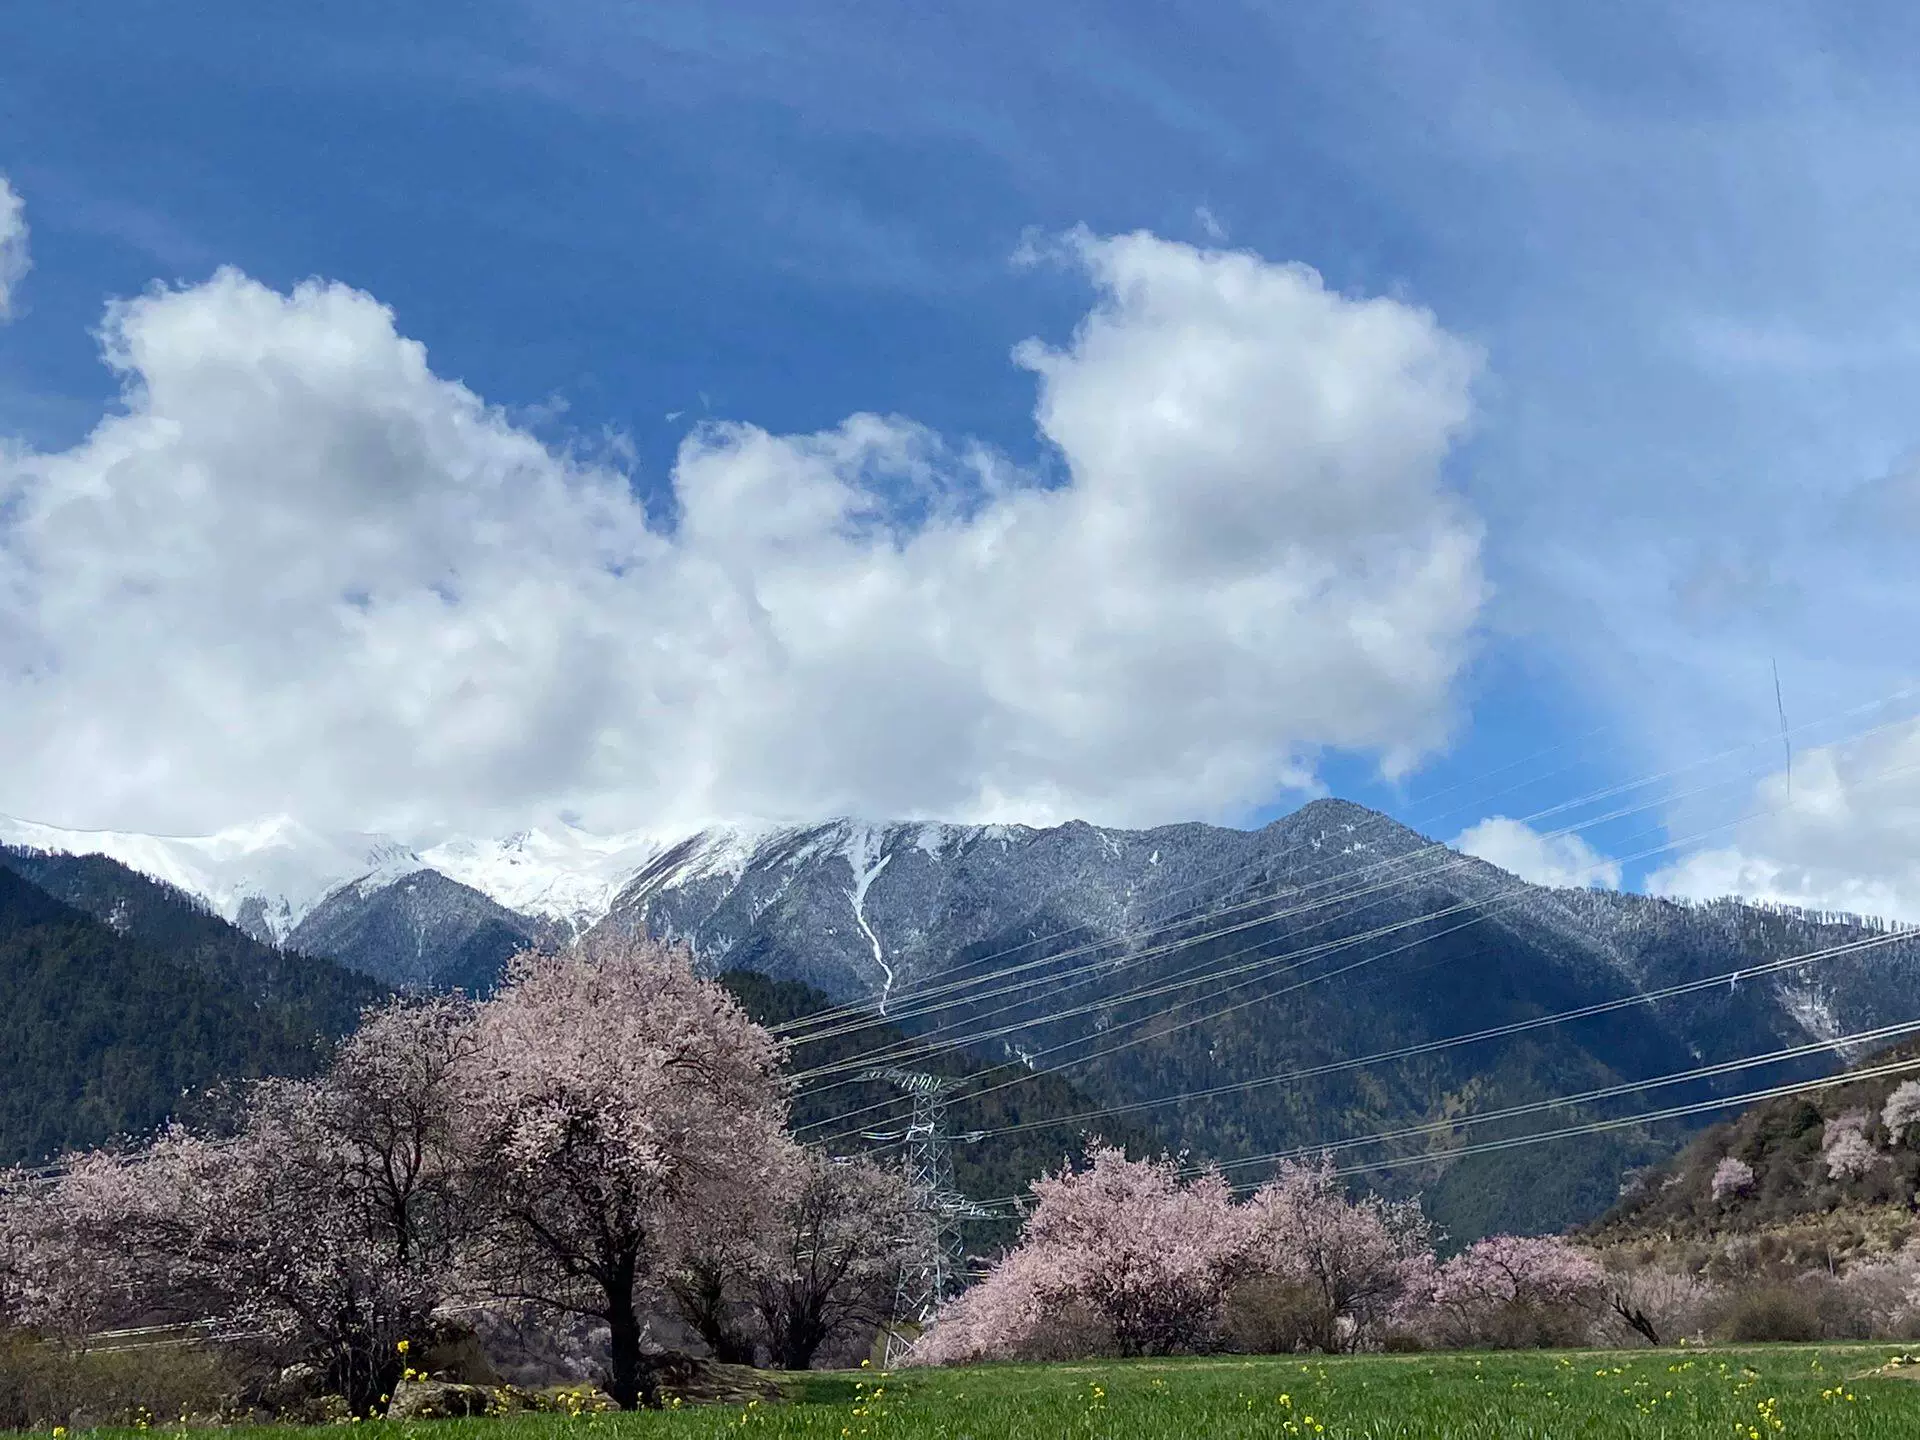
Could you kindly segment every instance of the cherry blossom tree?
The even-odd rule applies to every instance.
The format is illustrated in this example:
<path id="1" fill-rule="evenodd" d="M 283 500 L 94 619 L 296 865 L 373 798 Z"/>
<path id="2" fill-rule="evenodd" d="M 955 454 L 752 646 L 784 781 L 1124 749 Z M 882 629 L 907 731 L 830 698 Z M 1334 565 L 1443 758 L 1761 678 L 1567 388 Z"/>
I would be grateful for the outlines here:
<path id="1" fill-rule="evenodd" d="M 984 1278 L 945 1304 L 929 1330 L 911 1347 L 907 1363 L 917 1366 L 936 1366 L 1033 1357 L 1044 1333 L 1059 1321 L 1067 1292 L 1053 1254 L 1022 1243 L 995 1264 Z"/>
<path id="2" fill-rule="evenodd" d="M 1246 1206 L 1249 1229 L 1247 1262 L 1255 1271 L 1308 1287 L 1318 1300 L 1317 1348 L 1330 1352 L 1357 1347 L 1418 1289 L 1431 1264 L 1430 1228 L 1416 1200 L 1394 1202 L 1372 1195 L 1349 1201 L 1327 1155 L 1314 1162 L 1286 1161 Z"/>
<path id="3" fill-rule="evenodd" d="M 1133 1161 L 1115 1147 L 1092 1147 L 1083 1169 L 1064 1168 L 1033 1183 L 1036 1206 L 1025 1226 L 1022 1243 L 1051 1261 L 1048 1286 L 1055 1302 L 1078 1300 L 1106 1322 L 1123 1353 L 1151 1354 L 1210 1348 L 1227 1290 L 1245 1266 L 1246 1230 L 1224 1179 L 1212 1172 L 1184 1180 L 1173 1158 Z"/>
<path id="4" fill-rule="evenodd" d="M 526 954 L 511 962 L 504 987 L 478 1009 L 476 1051 L 468 1071 L 469 1147 L 490 1202 L 480 1259 L 490 1292 L 605 1322 L 611 1351 L 608 1391 L 623 1407 L 659 1403 L 655 1368 L 643 1350 L 641 1306 L 700 1245 L 703 1216 L 745 1216 L 759 1197 L 776 1203 L 792 1159 L 778 1046 L 718 984 L 695 977 L 685 955 L 640 938 L 592 938 L 562 954 Z"/>
<path id="5" fill-rule="evenodd" d="M 1844 1113 L 1827 1122 L 1823 1139 L 1823 1155 L 1830 1177 L 1839 1180 L 1855 1179 L 1866 1174 L 1882 1157 L 1867 1134 L 1872 1121 L 1866 1110 L 1852 1110 Z"/>
<path id="6" fill-rule="evenodd" d="M 445 1271 L 453 1266 L 461 1236 L 471 1225 L 476 1201 L 462 1151 L 463 1079 L 477 1045 L 473 1006 L 457 997 L 394 1002 L 369 1011 L 358 1029 L 341 1043 L 318 1091 L 319 1121 L 331 1138 L 357 1204 L 373 1213 L 368 1226 L 381 1231 L 399 1263 L 419 1263 Z"/>
<path id="7" fill-rule="evenodd" d="M 1893 1089 L 1883 1107 L 1881 1114 L 1882 1123 L 1897 1143 L 1909 1140 L 1916 1125 L 1920 1125 L 1920 1080 L 1905 1080 Z"/>
<path id="8" fill-rule="evenodd" d="M 210 1138 L 175 1127 L 144 1148 L 124 1153 L 97 1151 L 69 1159 L 64 1176 L 33 1199 L 22 1289 L 28 1314 L 46 1328 L 76 1334 L 134 1318 L 212 1319 L 241 1342 L 278 1357 L 311 1361 L 356 1414 L 377 1414 L 400 1374 L 399 1341 L 427 1334 L 435 1310 L 448 1296 L 469 1210 L 454 1145 L 454 1074 L 470 1044 L 470 1018 L 458 1002 L 431 1002 L 372 1011 L 318 1081 L 265 1081 L 249 1088 L 237 1134 Z"/>
<path id="9" fill-rule="evenodd" d="M 1245 1265 L 1246 1229 L 1243 1216 L 1217 1172 L 1186 1180 L 1174 1159 L 1130 1160 L 1121 1149 L 1094 1145 L 1081 1168 L 1065 1167 L 1034 1182 L 1035 1205 L 1017 1246 L 981 1283 L 948 1306 L 916 1348 L 916 1359 L 927 1364 L 1017 1355 L 1029 1340 L 1076 1308 L 1097 1317 L 1124 1353 L 1149 1354 L 1208 1349 L 1214 1341 L 1224 1296 Z"/>
<path id="10" fill-rule="evenodd" d="M 1711 1198 L 1717 1203 L 1725 1203 L 1729 1200 L 1750 1193 L 1755 1183 L 1755 1173 L 1749 1164 L 1733 1156 L 1725 1156 L 1718 1162 L 1710 1181 Z"/>
<path id="11" fill-rule="evenodd" d="M 1575 1340 L 1599 1302 L 1608 1280 L 1604 1269 L 1592 1256 L 1561 1238 L 1500 1235 L 1480 1240 L 1436 1268 L 1429 1301 L 1443 1317 L 1455 1343 L 1506 1347 Z"/>

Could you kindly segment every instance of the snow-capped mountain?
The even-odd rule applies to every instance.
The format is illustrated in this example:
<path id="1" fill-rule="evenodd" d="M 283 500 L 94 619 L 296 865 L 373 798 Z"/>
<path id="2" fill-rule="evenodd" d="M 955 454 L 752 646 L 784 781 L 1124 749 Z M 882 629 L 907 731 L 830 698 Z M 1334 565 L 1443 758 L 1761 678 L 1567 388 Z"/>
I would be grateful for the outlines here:
<path id="1" fill-rule="evenodd" d="M 355 833 L 326 836 L 284 816 L 199 836 L 164 836 L 118 831 L 66 829 L 0 815 L 0 845 L 76 855 L 101 854 L 199 898 L 218 914 L 260 939 L 282 943 L 311 909 L 336 888 L 349 883 L 380 885 L 422 868 L 422 861 L 409 848 L 383 835 Z"/>
<path id="2" fill-rule="evenodd" d="M 584 930 L 604 916 L 623 887 L 674 842 L 641 830 L 602 837 L 566 824 L 525 830 L 499 840 L 449 839 L 419 852 L 422 864 L 522 915 Z"/>

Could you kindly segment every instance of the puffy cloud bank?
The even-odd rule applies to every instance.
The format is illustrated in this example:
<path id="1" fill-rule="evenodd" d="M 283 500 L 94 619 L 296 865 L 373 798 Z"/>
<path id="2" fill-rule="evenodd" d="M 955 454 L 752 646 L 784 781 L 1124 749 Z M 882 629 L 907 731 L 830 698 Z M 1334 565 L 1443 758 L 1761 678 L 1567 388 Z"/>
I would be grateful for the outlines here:
<path id="1" fill-rule="evenodd" d="M 1037 426 L 1063 463 L 1044 477 L 895 417 L 859 414 L 817 435 L 775 435 L 745 424 L 707 426 L 684 442 L 672 476 L 678 516 L 652 523 L 619 471 L 554 452 L 432 366 L 372 296 L 317 281 L 280 294 L 234 271 L 109 307 L 104 356 L 124 380 L 123 404 L 74 449 L 0 459 L 0 743 L 11 757 L 0 808 L 70 824 L 197 830 L 282 811 L 316 823 L 390 828 L 500 823 L 567 806 L 602 826 L 839 813 L 1130 822 L 1238 813 L 1310 774 L 1323 747 L 1369 751 L 1394 771 L 1443 741 L 1483 594 L 1478 527 L 1442 484 L 1442 462 L 1469 419 L 1478 354 L 1410 304 L 1331 294 L 1312 270 L 1155 239 L 1081 235 L 1063 245 L 1093 284 L 1096 302 L 1063 348 L 1027 341 L 1014 357 L 1038 379 Z"/>
<path id="2" fill-rule="evenodd" d="M 1452 842 L 1453 848 L 1497 866 L 1533 884 L 1552 887 L 1598 887 L 1616 889 L 1622 884 L 1622 868 L 1575 833 L 1542 833 L 1521 820 L 1497 816 L 1482 821 L 1467 829 Z"/>
<path id="3" fill-rule="evenodd" d="M 28 241 L 29 234 L 23 200 L 12 188 L 5 176 L 0 176 L 0 323 L 11 318 L 13 293 L 30 268 Z"/>
<path id="4" fill-rule="evenodd" d="M 1859 740 L 1811 749 L 1795 757 L 1790 784 L 1784 770 L 1761 781 L 1747 807 L 1753 817 L 1738 827 L 1728 843 L 1700 850 L 1649 877 L 1648 889 L 1654 893 L 1704 899 L 1733 893 L 1751 899 L 1920 922 L 1920 721 L 1878 725 Z"/>

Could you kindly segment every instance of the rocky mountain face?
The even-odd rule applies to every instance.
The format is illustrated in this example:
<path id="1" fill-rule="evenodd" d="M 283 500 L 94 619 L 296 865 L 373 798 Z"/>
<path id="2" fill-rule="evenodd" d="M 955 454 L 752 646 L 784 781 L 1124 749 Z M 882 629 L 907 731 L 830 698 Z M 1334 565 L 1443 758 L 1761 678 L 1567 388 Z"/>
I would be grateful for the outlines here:
<path id="1" fill-rule="evenodd" d="M 1741 1087 L 1830 1072 L 1847 1051 L 1810 1051 L 1756 1072 L 1745 1069 L 1486 1126 L 1451 1126 L 1454 1118 L 1650 1080 L 1920 1016 L 1920 945 L 1898 935 L 1859 954 L 1742 979 L 1733 972 L 1878 934 L 1872 923 L 1737 905 L 1687 906 L 1635 895 L 1540 889 L 1343 801 L 1318 801 L 1256 832 L 1189 824 L 1126 832 L 1076 823 L 1050 828 L 837 822 L 805 827 L 727 827 L 677 839 L 533 831 L 502 841 L 385 852 L 368 873 L 285 908 L 291 942 L 400 985 L 486 990 L 514 949 L 593 926 L 687 942 L 708 971 L 749 970 L 870 1011 L 876 1027 L 795 1050 L 808 1104 L 830 1104 L 862 1033 L 881 1057 L 914 1064 L 936 1047 L 964 1047 L 975 1059 L 968 1092 L 1015 1098 L 1035 1074 L 1058 1074 L 1116 1117 L 1256 1180 L 1263 1154 L 1391 1131 L 1426 1130 L 1340 1152 L 1348 1164 L 1418 1163 L 1377 1173 L 1381 1183 L 1421 1187 L 1457 1237 L 1497 1228 L 1549 1228 L 1597 1214 L 1614 1198 L 1623 1169 L 1670 1152 L 1685 1130 L 1656 1123 L 1508 1151 L 1466 1151 L 1470 1143 L 1741 1092 Z M 1729 980 L 1624 1009 L 1613 1002 L 1716 976 Z M 1530 1022 L 1586 1006 L 1592 1015 L 1543 1027 Z"/>
<path id="2" fill-rule="evenodd" d="M 293 927 L 287 942 L 297 949 L 325 956 L 401 989 L 459 990 L 476 995 L 492 991 L 508 958 L 542 938 L 546 927 L 433 870 L 421 868 L 402 875 L 346 884 L 329 894 Z"/>

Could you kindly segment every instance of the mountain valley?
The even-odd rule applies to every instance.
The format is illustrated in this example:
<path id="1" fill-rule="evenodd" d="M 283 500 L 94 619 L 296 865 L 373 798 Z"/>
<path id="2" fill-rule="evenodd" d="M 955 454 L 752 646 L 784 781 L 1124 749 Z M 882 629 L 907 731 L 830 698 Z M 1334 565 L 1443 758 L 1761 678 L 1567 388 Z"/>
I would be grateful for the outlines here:
<path id="1" fill-rule="evenodd" d="M 1635 894 L 1537 888 L 1353 804 L 1320 800 L 1257 831 L 1184 824 L 1130 832 L 1073 823 L 1051 828 L 917 824 L 723 827 L 676 839 L 533 830 L 500 842 L 447 841 L 416 851 L 373 836 L 320 841 L 289 827 L 260 827 L 264 848 L 112 836 L 127 863 L 195 874 L 201 901 L 257 936 L 401 987 L 487 991 L 514 950 L 599 928 L 687 943 L 708 972 L 752 972 L 845 1011 L 832 1024 L 789 1017 L 801 1102 L 898 1118 L 900 1101 L 849 1100 L 857 1067 L 877 1061 L 968 1071 L 952 1107 L 956 1129 L 1026 1124 L 1037 1154 L 1062 1154 L 1090 1124 L 1221 1162 L 1236 1181 L 1260 1177 L 1271 1153 L 1338 1142 L 1342 1162 L 1387 1188 L 1419 1189 L 1455 1236 L 1564 1226 L 1604 1211 L 1628 1169 L 1671 1153 L 1702 1119 L 1632 1121 L 1636 1113 L 1730 1098 L 1750 1086 L 1830 1073 L 1859 1050 L 1848 1036 L 1920 1017 L 1920 944 L 1876 922 L 1725 902 L 1691 906 Z M 1011 1122 L 994 1107 L 1056 1077 L 1084 1098 L 1092 1120 Z M 1623 1122 L 1607 1131 L 1534 1144 L 1527 1136 L 1591 1121 Z M 81 850 L 90 838 L 36 828 L 36 851 Z M 855 1113 L 815 1133 L 850 1138 L 877 1119 Z M 1484 1115 L 1539 1106 L 1510 1121 Z M 1840 946 L 1848 952 L 1780 966 Z M 1763 1069 L 1743 1062 L 1784 1051 Z"/>

